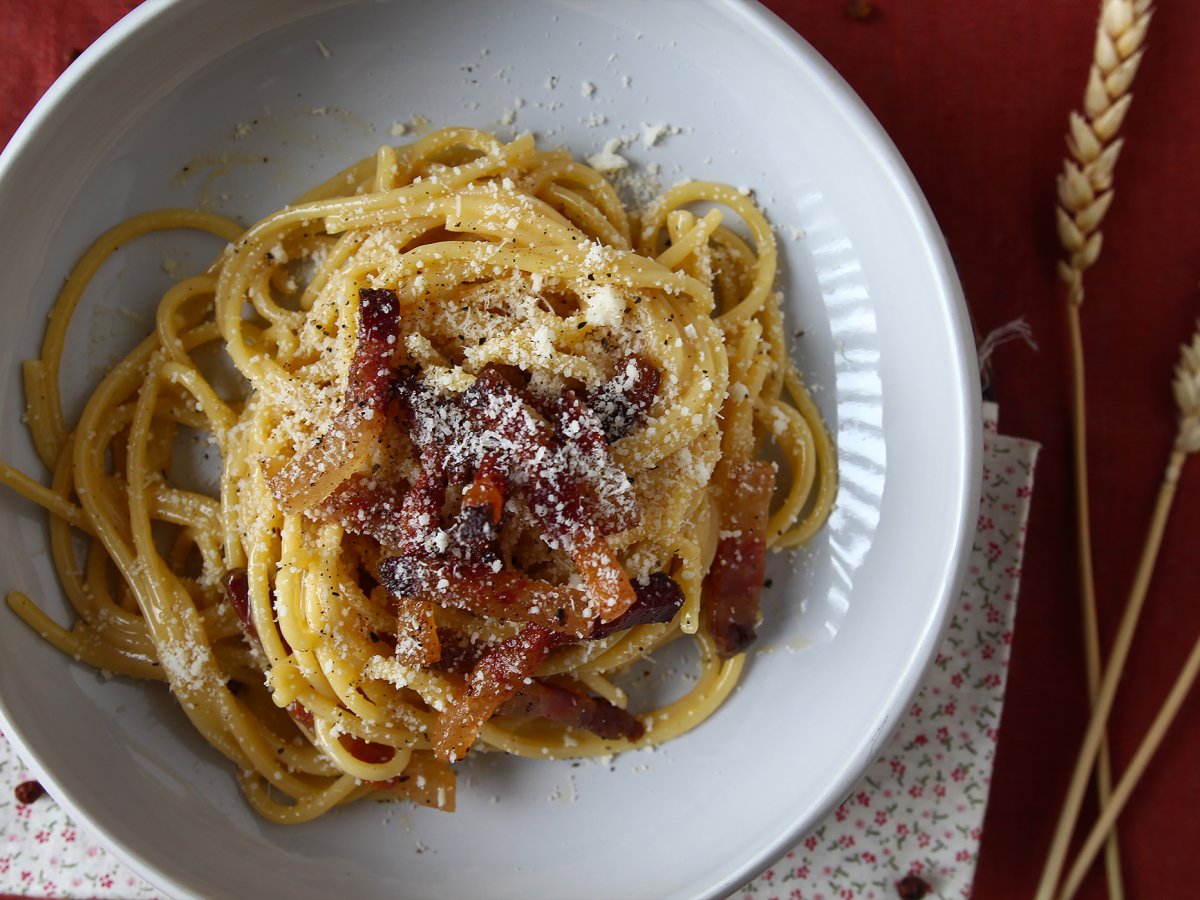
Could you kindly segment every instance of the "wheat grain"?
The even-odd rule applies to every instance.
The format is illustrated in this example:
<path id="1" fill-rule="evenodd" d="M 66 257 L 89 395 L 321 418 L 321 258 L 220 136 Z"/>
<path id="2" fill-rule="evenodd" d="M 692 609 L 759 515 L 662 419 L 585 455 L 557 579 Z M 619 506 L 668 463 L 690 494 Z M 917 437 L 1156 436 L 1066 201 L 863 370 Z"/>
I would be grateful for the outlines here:
<path id="1" fill-rule="evenodd" d="M 1103 241 L 1100 225 L 1113 199 L 1113 171 L 1124 141 L 1117 136 L 1132 100 L 1131 87 L 1142 59 L 1147 30 L 1154 11 L 1152 0 L 1104 0 L 1099 18 L 1091 68 L 1083 101 L 1083 112 L 1070 113 L 1066 143 L 1069 152 L 1057 181 L 1058 204 L 1056 210 L 1058 234 L 1067 256 L 1058 263 L 1059 275 L 1068 286 L 1068 300 L 1077 305 L 1084 301 L 1083 272 L 1098 260 Z"/>
<path id="2" fill-rule="evenodd" d="M 1176 447 L 1186 453 L 1194 453 L 1200 450 L 1200 322 L 1190 344 L 1181 345 L 1180 359 L 1175 369 L 1175 375 L 1172 386 L 1180 414 L 1179 428 L 1176 440 Z"/>

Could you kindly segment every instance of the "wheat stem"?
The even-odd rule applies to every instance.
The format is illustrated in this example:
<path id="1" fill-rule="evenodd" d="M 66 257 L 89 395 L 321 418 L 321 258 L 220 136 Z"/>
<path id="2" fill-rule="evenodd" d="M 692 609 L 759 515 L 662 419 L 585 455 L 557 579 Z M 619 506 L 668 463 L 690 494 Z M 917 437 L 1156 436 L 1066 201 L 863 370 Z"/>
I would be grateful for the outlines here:
<path id="1" fill-rule="evenodd" d="M 1089 774 L 1104 738 L 1105 728 L 1154 570 L 1170 511 L 1184 464 L 1191 454 L 1200 451 L 1200 326 L 1200 322 L 1191 342 L 1182 346 L 1172 385 L 1173 394 L 1180 414 L 1177 435 L 1163 475 L 1138 566 L 1099 689 L 1092 714 L 1057 823 L 1048 858 L 1036 894 L 1037 900 L 1050 900 L 1061 873 L 1083 798 Z M 1136 758 L 1122 781 L 1123 792 L 1120 797 L 1114 792 L 1111 805 L 1101 805 L 1100 822 L 1108 824 L 1096 839 L 1097 846 L 1104 835 L 1111 836 L 1111 826 L 1137 779 L 1149 758 L 1174 714 L 1168 708 L 1160 729 L 1157 719 L 1149 737 L 1153 738 L 1143 760 Z M 1082 858 L 1073 869 L 1060 899 L 1073 893 L 1083 875 L 1077 869 L 1091 862 Z M 1188 663 L 1177 686 L 1187 679 Z"/>
<path id="2" fill-rule="evenodd" d="M 1178 471 L 1187 452 L 1177 447 L 1173 450 L 1162 483 L 1138 568 L 1099 689 L 1091 718 L 1059 817 L 1047 862 L 1036 895 L 1037 900 L 1050 900 L 1060 875 L 1091 771 L 1105 733 L 1105 727 L 1148 589 L 1169 511 L 1174 498 Z"/>
<path id="3" fill-rule="evenodd" d="M 1076 546 L 1088 696 L 1091 707 L 1095 708 L 1100 684 L 1102 667 L 1092 553 L 1088 483 L 1088 464 L 1086 434 L 1086 385 L 1079 303 L 1067 303 L 1067 311 L 1071 350 L 1072 394 L 1072 427 L 1077 537 Z M 1117 838 L 1114 832 L 1106 842 L 1105 861 L 1110 900 L 1123 900 L 1123 884 Z M 1097 792 L 1102 809 L 1109 799 L 1112 783 L 1111 754 L 1106 736 L 1101 743 L 1096 770 Z"/>
<path id="4" fill-rule="evenodd" d="M 1076 504 L 1077 560 L 1088 689 L 1093 708 L 1098 697 L 1101 664 L 1095 594 L 1089 510 L 1085 379 L 1079 308 L 1084 300 L 1083 272 L 1098 259 L 1102 244 L 1101 222 L 1113 203 L 1112 176 L 1123 142 L 1116 136 L 1131 103 L 1130 88 L 1142 58 L 1144 41 L 1153 11 L 1152 0 L 1103 0 L 1101 7 L 1082 113 L 1073 112 L 1069 115 L 1067 141 L 1069 153 L 1057 182 L 1058 203 L 1055 210 L 1058 234 L 1067 256 L 1059 262 L 1059 275 L 1066 284 L 1072 376 L 1072 430 Z M 1114 832 L 1107 841 L 1106 862 L 1110 898 L 1124 900 L 1117 839 Z M 1097 769 L 1097 787 L 1102 810 L 1110 796 L 1111 766 L 1107 742 L 1102 741 Z"/>
<path id="5" fill-rule="evenodd" d="M 1110 802 L 1088 835 L 1067 877 L 1059 900 L 1070 900 L 1074 896 L 1106 837 L 1160 744 L 1200 673 L 1200 639 L 1198 639 L 1152 724 L 1114 790 Z"/>

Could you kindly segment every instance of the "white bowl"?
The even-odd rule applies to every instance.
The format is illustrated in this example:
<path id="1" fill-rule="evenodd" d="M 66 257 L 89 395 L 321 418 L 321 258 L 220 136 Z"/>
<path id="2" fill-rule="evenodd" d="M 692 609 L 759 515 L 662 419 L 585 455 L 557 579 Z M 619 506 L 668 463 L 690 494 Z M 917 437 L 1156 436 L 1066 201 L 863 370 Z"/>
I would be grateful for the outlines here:
<path id="1" fill-rule="evenodd" d="M 937 646 L 970 544 L 978 493 L 978 386 L 968 318 L 943 240 L 909 172 L 873 118 L 817 54 L 770 14 L 748 3 L 335 3 L 294 0 L 223 3 L 165 0 L 140 7 L 76 61 L 25 122 L 0 160 L 0 247 L 4 255 L 6 327 L 0 335 L 0 456 L 34 473 L 39 469 L 23 427 L 18 362 L 36 353 L 50 303 L 65 273 L 96 234 L 129 215 L 153 207 L 209 202 L 250 222 L 389 139 L 391 124 L 420 114 L 435 123 L 527 130 L 586 155 L 645 123 L 681 127 L 652 148 L 634 144 L 625 153 L 640 164 L 659 163 L 666 185 L 686 174 L 751 186 L 781 232 L 789 327 L 806 332 L 795 349 L 839 443 L 840 497 L 832 521 L 795 564 L 775 559 L 763 632 L 740 689 L 711 721 L 671 745 L 598 764 L 534 763 L 494 756 L 468 767 L 454 816 L 404 806 L 365 804 L 292 829 L 264 824 L 242 802 L 228 764 L 196 737 L 164 689 L 103 678 L 60 655 L 0 608 L 0 703 L 6 731 L 61 804 L 145 877 L 177 896 L 520 897 L 524 898 L 716 896 L 755 875 L 843 799 L 902 714 Z M 122 348 L 151 328 L 150 310 L 172 278 L 161 267 L 170 258 L 186 273 L 203 267 L 216 245 L 173 234 L 148 238 L 106 266 L 82 306 L 70 341 L 64 378 L 70 410 Z M 62 621 L 68 616 L 49 562 L 44 517 L 32 505 L 5 495 L 0 520 L 0 587 L 26 590 Z"/>

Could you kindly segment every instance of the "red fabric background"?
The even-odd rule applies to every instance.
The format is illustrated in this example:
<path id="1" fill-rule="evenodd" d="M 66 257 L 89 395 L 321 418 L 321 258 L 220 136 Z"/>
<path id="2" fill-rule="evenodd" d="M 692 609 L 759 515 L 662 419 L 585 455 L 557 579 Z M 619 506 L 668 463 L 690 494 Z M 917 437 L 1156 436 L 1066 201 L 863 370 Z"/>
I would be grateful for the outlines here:
<path id="1" fill-rule="evenodd" d="M 845 0 L 767 0 L 770 5 L 832 62 L 875 112 L 912 168 L 949 240 L 975 321 L 983 332 L 1025 315 L 1042 349 L 1008 345 L 994 363 L 1004 431 L 1043 442 L 1009 687 L 975 893 L 982 900 L 1031 895 L 1087 719 L 1074 573 L 1067 396 L 1061 301 L 1052 272 L 1057 251 L 1052 214 L 1054 177 L 1060 165 L 1067 111 L 1079 103 L 1090 57 L 1097 0 L 920 0 L 875 0 L 876 15 L 863 22 L 847 17 Z M 1200 10 L 1194 3 L 1163 3 L 1151 28 L 1150 49 L 1136 83 L 1101 260 L 1089 274 L 1084 326 L 1089 363 L 1089 405 L 1096 570 L 1104 638 L 1110 641 L 1132 574 L 1175 424 L 1168 382 L 1179 342 L 1189 339 L 1197 313 L 1200 114 L 1192 89 L 1200 82 Z M 1200 470 L 1187 470 L 1114 716 L 1112 738 L 1118 771 L 1128 760 L 1200 630 L 1200 566 L 1193 566 L 1200 519 Z M 1194 893 L 1196 851 L 1200 844 L 1200 707 L 1192 698 L 1120 821 L 1129 897 L 1178 897 Z M 0 141 L 4 141 L 69 60 L 136 2 L 129 0 L 0 0 Z M 1105 897 L 1102 879 L 1094 870 L 1081 897 Z"/>

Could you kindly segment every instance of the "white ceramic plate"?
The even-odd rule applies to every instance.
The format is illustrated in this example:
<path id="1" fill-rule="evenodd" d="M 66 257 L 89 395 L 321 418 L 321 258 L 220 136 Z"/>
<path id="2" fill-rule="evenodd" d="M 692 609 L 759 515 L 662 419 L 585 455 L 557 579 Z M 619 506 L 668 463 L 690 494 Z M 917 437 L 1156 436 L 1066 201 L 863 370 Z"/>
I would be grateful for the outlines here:
<path id="1" fill-rule="evenodd" d="M 0 355 L 0 457 L 35 472 L 37 464 L 23 427 L 18 363 L 40 343 L 48 307 L 65 273 L 94 236 L 130 214 L 158 206 L 207 203 L 250 222 L 392 137 L 392 124 L 413 119 L 536 132 L 585 156 L 649 123 L 681 129 L 648 148 L 638 140 L 622 152 L 643 169 L 656 163 L 665 185 L 687 174 L 752 187 L 781 232 L 789 328 L 805 331 L 795 348 L 839 443 L 840 497 L 830 525 L 795 562 L 774 561 L 763 634 L 740 689 L 710 722 L 671 745 L 600 764 L 532 763 L 493 756 L 466 769 L 457 815 L 366 803 L 294 829 L 261 823 L 239 797 L 228 764 L 196 737 L 164 690 L 102 677 L 60 656 L 0 608 L 0 702 L 7 732 L 62 804 L 148 879 L 177 896 L 616 898 L 721 895 L 751 877 L 842 800 L 901 714 L 936 646 L 969 544 L 977 497 L 977 378 L 966 315 L 943 241 L 903 162 L 860 102 L 816 54 L 769 13 L 745 3 L 327 3 L 299 0 L 217 3 L 163 1 L 145 4 L 86 52 L 40 103 L 0 159 L 0 248 L 6 277 Z M 85 300 L 72 335 L 64 381 L 72 404 L 118 354 L 149 329 L 170 259 L 182 274 L 202 268 L 216 247 L 170 234 L 146 240 L 107 265 Z M 34 507 L 6 495 L 0 519 L 0 587 L 26 590 L 64 621 L 65 607 L 49 562 L 44 519 Z"/>

